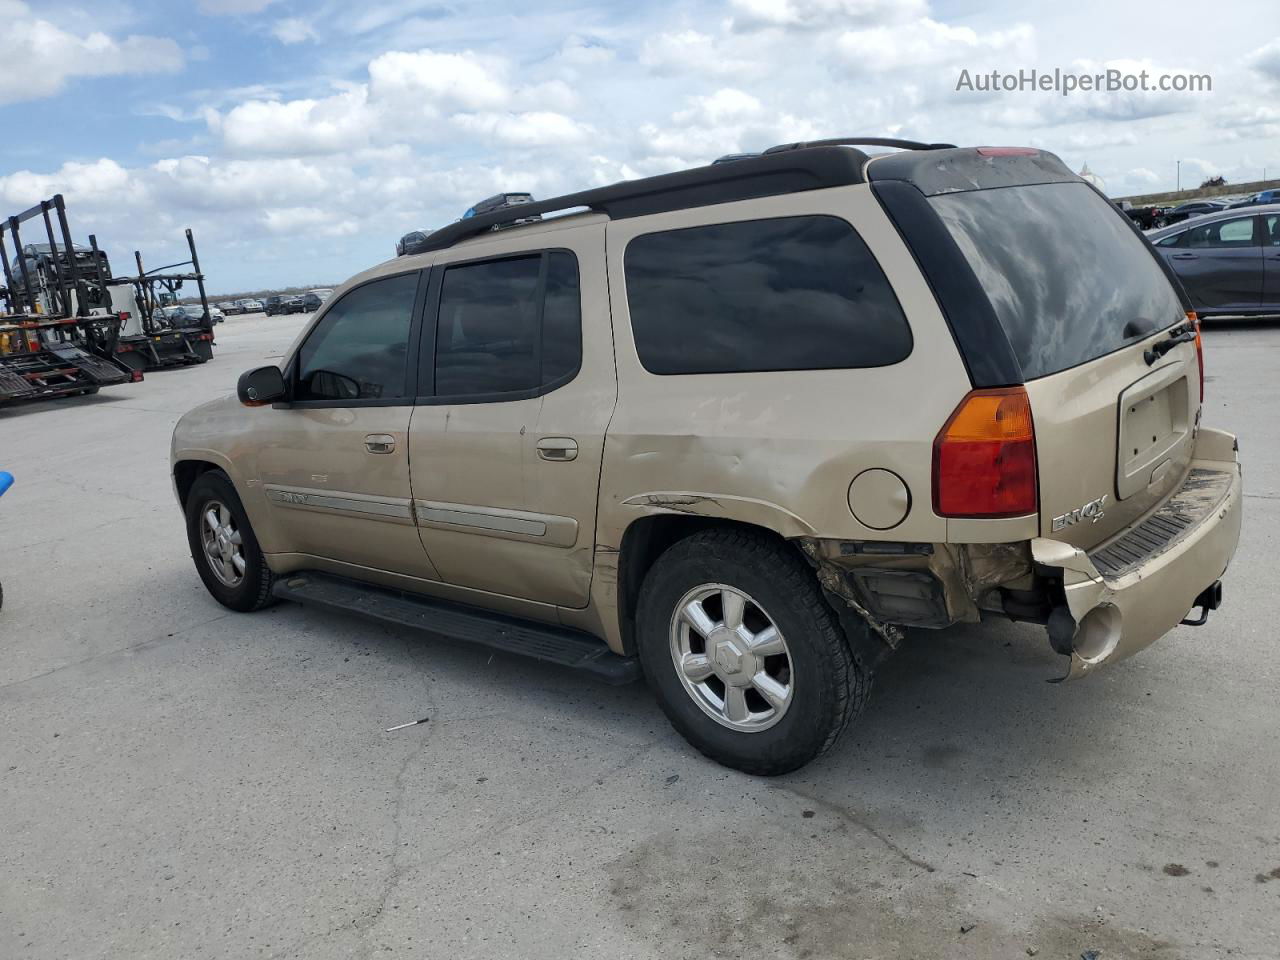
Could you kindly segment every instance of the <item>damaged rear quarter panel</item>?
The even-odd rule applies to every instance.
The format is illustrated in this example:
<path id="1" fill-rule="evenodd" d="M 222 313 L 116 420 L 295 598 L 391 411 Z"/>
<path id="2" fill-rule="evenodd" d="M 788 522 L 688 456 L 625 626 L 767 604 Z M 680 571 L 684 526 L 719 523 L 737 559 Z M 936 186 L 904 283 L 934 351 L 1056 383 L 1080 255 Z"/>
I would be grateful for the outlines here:
<path id="1" fill-rule="evenodd" d="M 639 517 L 659 512 L 683 512 L 753 523 L 792 537 L 801 535 L 933 542 L 945 540 L 945 522 L 931 511 L 930 480 L 933 438 L 970 384 L 939 308 L 912 258 L 869 190 L 864 185 L 685 210 L 612 222 L 605 231 L 619 388 L 618 406 L 608 431 L 602 476 L 598 543 L 618 544 L 627 525 Z M 914 345 L 910 356 L 896 365 L 872 368 L 658 376 L 640 365 L 631 331 L 623 257 L 628 241 L 646 233 L 731 221 L 809 214 L 842 216 L 852 224 L 876 256 L 911 322 Z M 894 471 L 909 486 L 912 500 L 908 516 L 892 531 L 877 531 L 859 524 L 850 511 L 846 494 L 854 477 L 872 466 Z"/>

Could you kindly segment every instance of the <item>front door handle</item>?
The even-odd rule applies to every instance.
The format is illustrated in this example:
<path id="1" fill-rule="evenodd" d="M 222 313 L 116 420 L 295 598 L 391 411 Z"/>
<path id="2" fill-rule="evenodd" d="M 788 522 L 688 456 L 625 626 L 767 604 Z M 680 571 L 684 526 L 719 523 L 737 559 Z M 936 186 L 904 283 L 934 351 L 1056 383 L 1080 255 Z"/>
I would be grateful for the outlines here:
<path id="1" fill-rule="evenodd" d="M 1179 253 L 1171 255 L 1171 259 L 1187 260 L 1196 259 L 1198 258 L 1196 254 L 1190 253 Z"/>
<path id="2" fill-rule="evenodd" d="M 366 450 L 372 454 L 389 454 L 395 451 L 395 440 L 393 436 L 384 434 L 371 434 L 366 436 L 364 442 Z"/>
<path id="3" fill-rule="evenodd" d="M 578 445 L 572 438 L 558 437 L 549 437 L 538 440 L 536 447 L 538 455 L 542 460 L 563 462 L 575 460 L 578 453 Z"/>

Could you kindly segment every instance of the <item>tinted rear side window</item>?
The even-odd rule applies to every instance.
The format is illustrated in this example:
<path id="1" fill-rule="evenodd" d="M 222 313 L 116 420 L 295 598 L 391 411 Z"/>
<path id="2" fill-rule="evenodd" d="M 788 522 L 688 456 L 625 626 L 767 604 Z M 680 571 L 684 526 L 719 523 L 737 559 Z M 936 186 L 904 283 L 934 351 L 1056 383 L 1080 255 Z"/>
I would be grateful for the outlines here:
<path id="1" fill-rule="evenodd" d="M 1149 249 L 1109 203 L 1083 183 L 1056 183 L 971 191 L 931 197 L 930 201 L 969 263 L 991 303 L 1027 379 L 1048 375 L 1106 355 L 1184 319 L 1179 298 Z"/>
<path id="2" fill-rule="evenodd" d="M 644 367 L 655 375 L 871 367 L 898 363 L 911 352 L 910 328 L 889 283 L 869 249 L 846 221 L 830 216 L 809 216 L 721 224 L 649 234 L 632 239 L 625 254 L 626 290 L 637 351 Z"/>
<path id="3" fill-rule="evenodd" d="M 435 377 L 437 395 L 456 397 L 488 396 L 527 392 L 560 385 L 577 373 L 581 363 L 581 322 L 579 274 L 576 256 L 566 251 L 550 251 L 543 254 L 447 267 L 440 297 L 436 342 Z"/>

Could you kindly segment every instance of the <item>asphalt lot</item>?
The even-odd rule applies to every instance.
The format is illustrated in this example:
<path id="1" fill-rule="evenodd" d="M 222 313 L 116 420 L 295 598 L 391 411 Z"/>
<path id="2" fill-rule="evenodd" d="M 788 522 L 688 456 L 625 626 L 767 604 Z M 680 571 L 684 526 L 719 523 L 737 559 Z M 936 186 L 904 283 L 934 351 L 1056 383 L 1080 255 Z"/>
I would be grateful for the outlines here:
<path id="1" fill-rule="evenodd" d="M 215 361 L 85 397 L 0 411 L 0 466 L 18 477 L 0 512 L 0 958 L 395 957 L 434 958 L 940 958 L 1043 957 L 1263 958 L 1280 956 L 1280 682 L 1275 646 L 1280 604 L 1274 561 L 1280 538 L 1280 325 L 1225 325 L 1207 331 L 1207 423 L 1239 432 L 1248 494 L 1243 542 L 1225 582 L 1225 606 L 1201 629 L 1181 628 L 1135 659 L 1069 686 L 1044 683 L 1061 672 L 1040 628 L 1002 624 L 912 634 L 904 652 L 884 669 L 869 711 L 833 755 L 781 780 L 752 779 L 706 762 L 673 733 L 643 687 L 611 688 L 549 666 L 286 606 L 244 616 L 217 607 L 195 576 L 167 472 L 171 425 L 191 405 L 233 389 L 237 374 L 280 354 L 305 318 L 250 315 L 220 325 Z M 429 722 L 390 734 L 383 728 L 422 717 Z"/>

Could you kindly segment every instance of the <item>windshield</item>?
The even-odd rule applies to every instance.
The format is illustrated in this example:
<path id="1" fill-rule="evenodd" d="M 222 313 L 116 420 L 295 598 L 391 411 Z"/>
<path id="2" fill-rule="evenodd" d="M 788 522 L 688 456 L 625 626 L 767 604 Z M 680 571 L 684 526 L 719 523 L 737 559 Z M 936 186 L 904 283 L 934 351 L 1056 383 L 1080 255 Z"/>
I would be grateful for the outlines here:
<path id="1" fill-rule="evenodd" d="M 1153 255 L 1120 213 L 1086 184 L 1069 182 L 970 191 L 936 196 L 930 200 L 985 290 L 1027 379 L 1038 378 L 1096 359 L 1182 320 L 1184 315 L 1178 296 Z"/>

